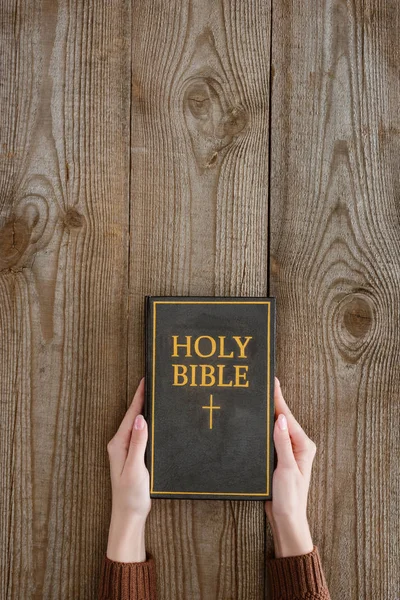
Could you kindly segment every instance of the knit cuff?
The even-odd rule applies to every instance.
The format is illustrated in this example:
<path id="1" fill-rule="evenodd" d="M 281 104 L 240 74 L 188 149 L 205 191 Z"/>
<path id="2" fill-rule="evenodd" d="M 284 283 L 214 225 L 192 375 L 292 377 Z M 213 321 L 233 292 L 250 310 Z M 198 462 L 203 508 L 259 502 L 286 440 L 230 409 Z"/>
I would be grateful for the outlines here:
<path id="1" fill-rule="evenodd" d="M 119 562 L 113 561 L 104 555 L 101 572 L 99 594 L 99 600 L 156 600 L 156 577 L 155 562 L 153 557 L 150 553 L 146 552 L 146 561 L 142 562 Z"/>
<path id="2" fill-rule="evenodd" d="M 271 589 L 272 599 L 287 600 L 294 598 L 301 598 L 307 594 L 314 594 L 306 596 L 312 598 L 317 594 L 319 599 L 324 600 L 329 600 L 330 596 L 328 591 L 327 584 L 323 571 L 318 548 L 314 545 L 312 551 L 304 555 L 267 559 L 266 563 Z"/>

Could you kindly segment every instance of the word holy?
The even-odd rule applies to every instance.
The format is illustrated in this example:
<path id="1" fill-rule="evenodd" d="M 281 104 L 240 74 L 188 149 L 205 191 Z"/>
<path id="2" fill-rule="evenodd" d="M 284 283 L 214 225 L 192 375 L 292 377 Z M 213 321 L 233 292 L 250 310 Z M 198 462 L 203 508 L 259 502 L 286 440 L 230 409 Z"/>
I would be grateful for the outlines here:
<path id="1" fill-rule="evenodd" d="M 172 364 L 173 370 L 173 386 L 181 386 L 185 385 L 207 387 L 213 386 L 222 387 L 249 387 L 248 374 L 248 365 L 238 364 L 233 364 L 233 378 L 227 375 L 227 364 L 201 364 Z M 172 335 L 173 347 L 172 357 L 179 357 L 180 348 L 184 352 L 183 356 L 191 358 L 195 356 L 202 358 L 215 357 L 219 359 L 244 359 L 248 358 L 245 352 L 248 344 L 252 337 L 247 335 L 244 339 L 239 336 L 233 336 L 235 349 L 226 354 L 225 347 L 226 336 L 213 337 L 205 335 L 197 337 L 193 342 L 191 336 L 186 336 L 186 343 L 178 343 L 179 336 Z"/>

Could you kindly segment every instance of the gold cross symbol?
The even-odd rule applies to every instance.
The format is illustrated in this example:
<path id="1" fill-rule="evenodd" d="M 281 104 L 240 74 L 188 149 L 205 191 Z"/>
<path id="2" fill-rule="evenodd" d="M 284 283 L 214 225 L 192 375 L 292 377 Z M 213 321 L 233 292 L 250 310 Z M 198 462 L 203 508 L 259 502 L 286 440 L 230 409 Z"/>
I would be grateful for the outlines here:
<path id="1" fill-rule="evenodd" d="M 214 406 L 212 402 L 212 399 L 213 397 L 211 393 L 210 398 L 210 405 L 206 406 L 202 406 L 203 409 L 208 409 L 210 412 L 210 424 L 209 428 L 212 429 L 212 411 L 216 409 L 220 409 L 220 406 Z"/>

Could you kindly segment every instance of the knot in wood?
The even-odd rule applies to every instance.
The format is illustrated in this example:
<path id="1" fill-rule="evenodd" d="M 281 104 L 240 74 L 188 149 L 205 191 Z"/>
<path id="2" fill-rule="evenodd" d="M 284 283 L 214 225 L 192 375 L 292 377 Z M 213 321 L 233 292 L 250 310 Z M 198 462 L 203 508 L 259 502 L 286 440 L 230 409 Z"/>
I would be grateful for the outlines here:
<path id="1" fill-rule="evenodd" d="M 71 208 L 67 210 L 67 211 L 64 218 L 64 223 L 70 228 L 81 228 L 84 222 L 84 216 L 75 209 Z"/>
<path id="2" fill-rule="evenodd" d="M 223 119 L 224 127 L 224 135 L 236 135 L 242 131 L 246 127 L 247 123 L 247 115 L 244 109 L 240 106 L 235 106 L 228 109 Z"/>
<path id="3" fill-rule="evenodd" d="M 373 300 L 367 293 L 357 292 L 352 292 L 345 294 L 341 293 L 336 297 L 334 305 L 332 327 L 332 333 L 338 348 L 345 360 L 350 363 L 356 363 L 369 346 L 376 330 L 376 313 Z"/>
<path id="4" fill-rule="evenodd" d="M 0 269 L 7 269 L 14 266 L 18 263 L 25 252 L 30 240 L 31 231 L 26 222 L 22 219 L 13 219 L 8 221 L 0 231 Z"/>
<path id="5" fill-rule="evenodd" d="M 350 298 L 343 309 L 343 321 L 346 328 L 351 335 L 356 338 L 362 338 L 367 335 L 371 327 L 373 317 L 371 308 L 368 302 L 363 298 L 359 296 Z"/>
<path id="6" fill-rule="evenodd" d="M 220 82 L 210 77 L 198 76 L 188 81 L 183 100 L 184 113 L 186 125 L 191 139 L 194 156 L 201 171 L 215 167 L 220 164 L 227 149 L 234 141 L 236 136 L 246 128 L 248 121 L 248 116 L 244 108 L 235 102 L 233 98 L 228 98 L 224 89 Z"/>

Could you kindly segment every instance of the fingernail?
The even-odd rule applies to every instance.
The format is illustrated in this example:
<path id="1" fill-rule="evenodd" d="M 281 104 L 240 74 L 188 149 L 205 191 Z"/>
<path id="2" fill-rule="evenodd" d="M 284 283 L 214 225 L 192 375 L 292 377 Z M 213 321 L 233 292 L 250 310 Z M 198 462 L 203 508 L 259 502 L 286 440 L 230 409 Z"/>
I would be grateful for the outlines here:
<path id="1" fill-rule="evenodd" d="M 287 428 L 287 420 L 285 416 L 286 415 L 280 414 L 277 419 L 279 428 L 282 430 L 286 430 Z"/>
<path id="2" fill-rule="evenodd" d="M 275 377 L 275 381 L 278 386 L 280 386 L 280 382 L 278 378 L 279 377 Z"/>
<path id="3" fill-rule="evenodd" d="M 134 428 L 137 430 L 142 430 L 144 427 L 144 418 L 140 413 L 135 419 L 134 424 Z"/>

